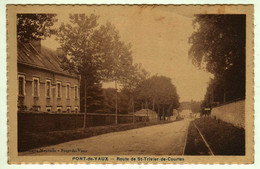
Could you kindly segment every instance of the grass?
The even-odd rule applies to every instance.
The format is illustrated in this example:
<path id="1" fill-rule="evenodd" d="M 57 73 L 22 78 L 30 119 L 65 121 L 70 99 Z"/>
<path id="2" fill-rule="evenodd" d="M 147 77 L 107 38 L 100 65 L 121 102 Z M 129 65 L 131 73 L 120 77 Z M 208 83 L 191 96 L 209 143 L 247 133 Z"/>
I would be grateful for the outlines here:
<path id="1" fill-rule="evenodd" d="M 218 120 L 213 119 L 209 117 L 207 117 L 203 118 L 195 119 L 194 122 L 197 126 L 206 140 L 215 155 L 245 155 L 245 131 L 246 130 L 235 127 L 232 125 L 228 123 Z M 203 150 L 203 145 L 201 141 L 200 143 L 201 145 L 194 148 L 195 143 L 196 141 L 194 140 L 199 140 L 201 139 L 195 128 L 193 124 L 191 123 L 189 127 L 188 134 L 186 149 L 187 149 L 186 155 L 193 155 Z"/>
<path id="2" fill-rule="evenodd" d="M 145 122 L 133 123 L 125 124 L 113 125 L 103 126 L 91 127 L 84 129 L 69 130 L 61 131 L 44 132 L 38 133 L 27 132 L 21 133 L 18 134 L 18 152 L 21 152 L 36 148 L 57 144 L 74 140 L 86 138 L 94 136 L 112 132 L 116 132 L 121 131 L 138 128 L 148 126 L 161 124 L 165 124 L 173 121 L 153 121 L 151 122 Z"/>
<path id="3" fill-rule="evenodd" d="M 187 142 L 184 154 L 187 155 L 208 155 L 210 154 L 208 149 L 201 138 L 199 133 L 195 127 L 193 123 L 194 122 L 191 122 L 188 129 L 188 133 Z"/>

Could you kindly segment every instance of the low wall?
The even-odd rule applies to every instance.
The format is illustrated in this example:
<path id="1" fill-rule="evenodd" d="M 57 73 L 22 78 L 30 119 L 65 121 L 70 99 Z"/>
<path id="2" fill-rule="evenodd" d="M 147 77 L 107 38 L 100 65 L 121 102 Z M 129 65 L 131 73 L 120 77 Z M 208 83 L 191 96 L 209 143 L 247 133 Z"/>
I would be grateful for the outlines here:
<path id="1" fill-rule="evenodd" d="M 84 124 L 84 114 L 57 114 L 37 113 L 18 113 L 18 131 L 19 133 L 28 132 L 45 132 L 63 130 L 68 130 L 80 128 L 83 128 Z M 105 115 L 107 114 L 88 114 L 87 117 L 87 127 L 100 126 L 115 124 L 115 115 L 113 114 Z M 133 123 L 133 117 L 128 115 L 118 115 L 118 124 L 131 123 Z M 148 121 L 148 117 L 144 116 L 137 116 L 139 117 L 134 116 L 135 122 L 141 122 Z"/>
<path id="2" fill-rule="evenodd" d="M 211 112 L 211 116 L 214 118 L 219 119 L 228 123 L 230 123 L 237 127 L 241 128 L 245 128 L 245 100 L 240 100 L 234 102 L 222 105 L 212 108 Z"/>

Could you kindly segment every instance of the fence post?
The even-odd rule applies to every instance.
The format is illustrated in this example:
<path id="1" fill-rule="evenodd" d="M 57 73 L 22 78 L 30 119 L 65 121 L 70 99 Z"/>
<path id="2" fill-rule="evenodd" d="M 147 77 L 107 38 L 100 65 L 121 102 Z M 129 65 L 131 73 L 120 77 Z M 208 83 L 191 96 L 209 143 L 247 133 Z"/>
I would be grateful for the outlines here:
<path id="1" fill-rule="evenodd" d="M 133 123 L 135 123 L 135 119 L 134 115 L 135 111 L 134 100 L 134 96 L 132 96 L 132 104 L 133 108 L 132 106 L 133 110 L 132 109 L 133 113 Z"/>
<path id="2" fill-rule="evenodd" d="M 148 123 L 149 120 L 149 110 L 147 108 L 147 116 L 146 119 Z"/>
<path id="3" fill-rule="evenodd" d="M 118 98 L 117 89 L 117 83 L 115 79 L 115 83 L 116 95 L 116 109 L 115 122 L 116 126 L 118 123 L 118 100 L 117 96 Z"/>
<path id="4" fill-rule="evenodd" d="M 135 123 L 135 119 L 134 112 L 133 113 L 133 123 Z"/>
<path id="5" fill-rule="evenodd" d="M 87 126 L 87 103 L 86 105 L 87 101 L 87 87 L 86 78 L 85 81 L 85 92 L 84 96 L 85 94 L 84 104 L 85 108 L 84 106 L 84 128 L 88 127 Z"/>

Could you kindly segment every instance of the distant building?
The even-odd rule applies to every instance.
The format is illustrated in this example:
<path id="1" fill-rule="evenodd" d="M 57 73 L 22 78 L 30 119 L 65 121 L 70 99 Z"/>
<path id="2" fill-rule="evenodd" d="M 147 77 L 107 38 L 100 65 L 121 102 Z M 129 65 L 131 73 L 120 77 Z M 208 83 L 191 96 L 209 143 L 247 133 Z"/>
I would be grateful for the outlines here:
<path id="1" fill-rule="evenodd" d="M 168 117 L 170 121 L 171 119 L 173 121 L 178 119 L 179 114 L 177 109 L 173 109 L 173 115 Z"/>
<path id="2" fill-rule="evenodd" d="M 149 117 L 149 121 L 153 121 L 158 119 L 158 117 L 157 113 L 149 109 L 142 109 L 134 113 L 135 116 L 148 116 Z"/>
<path id="3" fill-rule="evenodd" d="M 35 42 L 27 43 L 18 42 L 17 46 L 18 50 L 18 110 L 27 111 L 42 112 L 65 113 L 78 113 L 80 110 L 80 98 L 79 91 L 80 77 L 69 73 L 61 68 L 61 62 L 59 58 L 57 52 L 42 46 L 39 40 Z"/>
<path id="4" fill-rule="evenodd" d="M 189 109 L 186 109 L 182 110 L 179 114 L 181 118 L 190 118 L 192 115 L 192 111 Z"/>

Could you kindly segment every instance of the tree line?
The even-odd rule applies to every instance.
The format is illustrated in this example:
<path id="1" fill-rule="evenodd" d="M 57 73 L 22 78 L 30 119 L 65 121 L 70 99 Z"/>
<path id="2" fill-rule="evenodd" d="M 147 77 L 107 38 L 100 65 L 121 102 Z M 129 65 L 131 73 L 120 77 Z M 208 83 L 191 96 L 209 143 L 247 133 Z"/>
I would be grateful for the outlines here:
<path id="1" fill-rule="evenodd" d="M 215 76 L 210 81 L 203 102 L 201 106 L 203 111 L 205 107 L 210 108 L 215 105 L 238 99 L 245 98 L 245 76 L 246 52 L 245 48 L 246 40 L 246 15 L 196 15 L 193 23 L 195 30 L 189 40 L 192 45 L 189 52 L 190 57 L 194 65 L 213 74 Z"/>
<path id="2" fill-rule="evenodd" d="M 69 14 L 69 23 L 62 23 L 58 28 L 54 29 L 52 27 L 57 20 L 55 14 L 17 14 L 17 39 L 26 42 L 33 40 L 41 40 L 54 34 L 63 51 L 63 55 L 59 56 L 62 61 L 62 68 L 73 73 L 81 76 L 81 86 L 80 90 L 81 102 L 81 111 L 84 113 L 132 113 L 143 108 L 148 108 L 157 112 L 163 119 L 172 114 L 172 110 L 179 106 L 179 97 L 175 87 L 169 78 L 162 76 L 154 76 L 150 77 L 149 73 L 138 64 L 134 64 L 131 49 L 131 44 L 123 41 L 120 36 L 119 32 L 113 24 L 109 22 L 105 24 L 99 25 L 98 21 L 99 17 L 93 14 L 89 15 L 83 14 Z M 116 88 L 103 89 L 101 84 L 105 82 L 113 82 Z"/>

